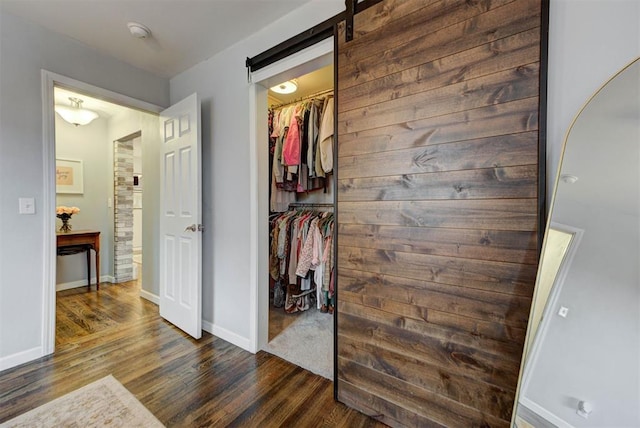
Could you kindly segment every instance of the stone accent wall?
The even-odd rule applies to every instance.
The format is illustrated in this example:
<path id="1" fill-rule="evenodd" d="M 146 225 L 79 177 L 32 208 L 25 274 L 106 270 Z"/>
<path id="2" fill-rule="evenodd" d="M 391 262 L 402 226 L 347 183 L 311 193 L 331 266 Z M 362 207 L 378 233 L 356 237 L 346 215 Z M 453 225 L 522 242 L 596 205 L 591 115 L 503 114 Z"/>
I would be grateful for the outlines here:
<path id="1" fill-rule="evenodd" d="M 117 141 L 114 145 L 114 201 L 115 213 L 114 254 L 115 258 L 114 265 L 114 275 L 116 283 L 131 281 L 133 277 L 133 262 L 132 258 L 133 246 L 133 140 Z"/>

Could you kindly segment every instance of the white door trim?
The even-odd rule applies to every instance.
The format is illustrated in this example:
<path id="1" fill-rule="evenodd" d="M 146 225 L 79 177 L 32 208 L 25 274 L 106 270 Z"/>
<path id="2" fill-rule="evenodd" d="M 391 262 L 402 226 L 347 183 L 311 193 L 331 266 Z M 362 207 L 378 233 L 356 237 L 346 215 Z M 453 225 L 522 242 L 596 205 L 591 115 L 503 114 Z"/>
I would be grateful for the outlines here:
<path id="1" fill-rule="evenodd" d="M 269 188 L 271 181 L 268 175 L 268 145 L 266 140 L 267 132 L 267 94 L 268 88 L 291 78 L 304 74 L 333 63 L 334 39 L 331 37 L 304 50 L 290 56 L 252 74 L 252 82 L 249 86 L 250 130 L 250 283 L 249 309 L 250 323 L 249 351 L 254 353 L 262 349 L 268 342 L 268 259 L 269 255 L 268 242 L 269 227 L 268 223 L 269 205 Z"/>
<path id="2" fill-rule="evenodd" d="M 44 235 L 43 237 L 44 267 L 42 313 L 42 355 L 48 355 L 54 352 L 55 341 L 56 269 L 56 252 L 55 217 L 45 213 L 55 213 L 55 137 L 54 86 L 58 86 L 124 106 L 156 114 L 163 110 L 162 107 L 58 74 L 42 69 L 41 74 L 42 108 L 44 193 L 42 206 Z"/>

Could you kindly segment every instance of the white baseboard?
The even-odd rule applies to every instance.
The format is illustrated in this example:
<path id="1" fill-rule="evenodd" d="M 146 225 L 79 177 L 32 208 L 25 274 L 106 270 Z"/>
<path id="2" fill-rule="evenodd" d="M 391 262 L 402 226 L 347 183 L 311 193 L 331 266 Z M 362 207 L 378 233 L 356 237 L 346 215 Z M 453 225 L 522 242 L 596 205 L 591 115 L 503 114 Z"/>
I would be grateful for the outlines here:
<path id="1" fill-rule="evenodd" d="M 56 284 L 56 291 L 60 291 L 74 288 L 85 287 L 87 286 L 87 280 L 85 279 L 64 283 Z M 114 283 L 115 281 L 114 277 L 109 275 L 100 275 L 100 283 L 105 282 Z M 96 281 L 95 276 L 91 278 L 91 283 L 94 287 Z"/>
<path id="2" fill-rule="evenodd" d="M 44 356 L 42 346 L 37 347 L 33 348 L 23 351 L 4 357 L 0 357 L 0 371 L 6 370 L 13 367 L 32 361 L 43 356 Z"/>
<path id="3" fill-rule="evenodd" d="M 213 330 L 214 328 L 213 323 L 210 322 L 203 319 L 202 322 L 202 329 L 206 332 L 213 334 Z"/>
<path id="4" fill-rule="evenodd" d="M 147 291 L 143 289 L 141 289 L 140 293 L 140 297 L 141 297 L 157 305 L 159 305 L 159 296 Z"/>
<path id="5" fill-rule="evenodd" d="M 202 329 L 207 332 L 212 334 L 243 349 L 253 353 L 257 353 L 253 348 L 250 340 L 226 329 L 219 326 L 217 326 L 210 322 L 203 320 L 202 323 Z"/>
<path id="6" fill-rule="evenodd" d="M 573 426 L 551 412 L 536 403 L 530 399 L 526 397 L 520 397 L 519 404 L 526 407 L 527 409 L 556 426 L 559 428 L 574 428 Z"/>

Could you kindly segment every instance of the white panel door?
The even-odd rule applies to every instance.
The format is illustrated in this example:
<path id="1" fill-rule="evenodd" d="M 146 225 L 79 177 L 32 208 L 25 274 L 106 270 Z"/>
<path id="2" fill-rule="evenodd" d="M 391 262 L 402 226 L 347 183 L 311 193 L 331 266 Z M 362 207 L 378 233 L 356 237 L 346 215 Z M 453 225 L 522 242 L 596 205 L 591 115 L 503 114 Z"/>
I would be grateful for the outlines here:
<path id="1" fill-rule="evenodd" d="M 200 103 L 196 93 L 163 111 L 160 115 L 160 133 L 162 137 L 161 175 L 160 256 L 160 315 L 196 339 L 201 337 L 202 288 L 201 269 L 202 230 L 201 219 L 201 166 Z"/>

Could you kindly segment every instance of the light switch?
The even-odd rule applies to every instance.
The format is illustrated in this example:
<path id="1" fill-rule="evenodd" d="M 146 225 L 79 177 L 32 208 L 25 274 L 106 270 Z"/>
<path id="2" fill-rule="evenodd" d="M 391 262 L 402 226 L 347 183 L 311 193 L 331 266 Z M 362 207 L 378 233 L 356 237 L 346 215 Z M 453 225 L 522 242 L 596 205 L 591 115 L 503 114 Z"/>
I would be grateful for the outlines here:
<path id="1" fill-rule="evenodd" d="M 34 198 L 19 198 L 19 214 L 35 214 L 35 202 Z"/>
<path id="2" fill-rule="evenodd" d="M 558 310 L 558 315 L 564 318 L 566 318 L 569 310 L 569 308 L 562 306 L 561 307 L 559 311 Z"/>
<path id="3" fill-rule="evenodd" d="M 107 202 L 107 206 L 108 208 L 112 208 L 112 198 L 108 198 Z"/>

